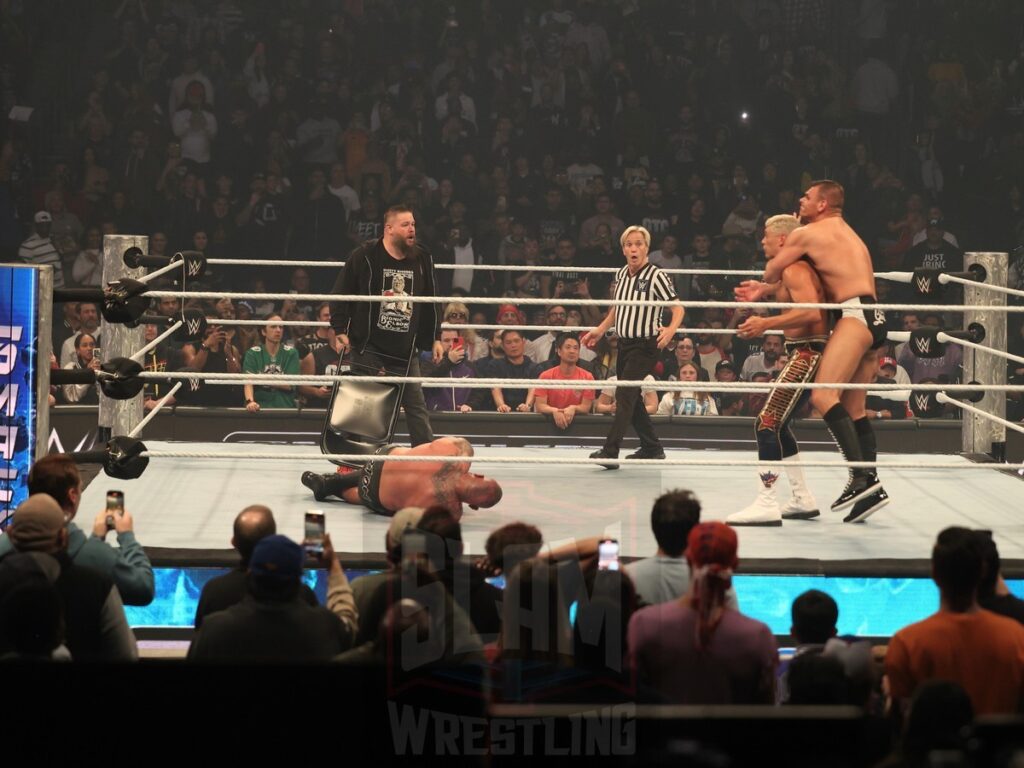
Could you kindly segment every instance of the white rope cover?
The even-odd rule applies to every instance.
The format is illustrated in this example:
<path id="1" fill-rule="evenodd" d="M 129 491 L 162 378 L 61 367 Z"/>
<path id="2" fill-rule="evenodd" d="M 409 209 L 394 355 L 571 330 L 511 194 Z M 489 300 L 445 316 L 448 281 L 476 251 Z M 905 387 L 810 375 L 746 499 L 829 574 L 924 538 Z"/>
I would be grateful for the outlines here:
<path id="1" fill-rule="evenodd" d="M 638 299 L 560 299 L 556 301 L 546 298 L 402 296 L 402 301 L 412 303 L 431 303 L 442 304 L 456 302 L 467 304 L 503 305 L 511 303 L 520 306 L 549 306 L 555 303 L 565 306 L 640 306 L 652 304 L 666 306 L 681 305 L 685 308 L 747 308 L 761 306 L 782 309 L 842 309 L 846 306 L 840 303 L 758 302 L 714 301 L 696 301 L 654 302 Z M 313 294 L 218 292 L 207 291 L 148 291 L 144 294 L 151 297 L 192 298 L 211 300 L 229 299 L 242 301 L 246 300 L 332 302 L 380 303 L 385 297 L 359 294 Z M 877 303 L 866 307 L 885 311 L 948 312 L 963 312 L 966 305 L 916 304 L 901 304 Z M 970 305 L 965 308 L 977 311 L 1024 312 L 1024 305 Z"/>
<path id="2" fill-rule="evenodd" d="M 475 463 L 518 465 L 534 464 L 559 465 L 600 465 L 614 462 L 627 466 L 706 466 L 779 467 L 781 462 L 760 461 L 756 459 L 740 460 L 723 457 L 706 459 L 601 459 L 536 456 L 495 457 L 481 456 L 368 455 L 358 454 L 287 453 L 266 451 L 222 451 L 178 450 L 146 450 L 140 454 L 150 458 L 245 459 L 267 460 L 371 462 L 393 461 L 402 462 Z M 953 470 L 973 469 L 1006 471 L 1024 468 L 1024 464 L 902 461 L 860 462 L 802 460 L 798 462 L 788 462 L 784 465 L 810 468 L 831 468 L 840 469 L 880 467 L 888 469 L 930 469 Z"/>
<path id="3" fill-rule="evenodd" d="M 941 273 L 938 277 L 938 282 L 943 283 L 954 283 L 978 288 L 1017 297 L 1024 297 L 1024 291 L 1014 289 L 987 283 L 981 283 L 945 273 Z"/>
<path id="4" fill-rule="evenodd" d="M 164 372 L 142 371 L 136 377 L 144 379 L 193 379 L 228 384 L 252 383 L 264 384 L 269 380 L 277 384 L 323 384 L 341 381 L 382 383 L 410 382 L 437 387 L 529 389 L 538 386 L 545 389 L 599 389 L 619 387 L 633 387 L 664 390 L 733 391 L 763 392 L 772 388 L 793 389 L 830 389 L 884 391 L 906 391 L 907 384 L 857 383 L 742 382 L 705 382 L 614 380 L 561 380 L 483 378 L 415 377 L 363 375 L 295 375 L 185 371 Z M 941 384 L 915 384 L 910 387 L 917 391 L 976 392 L 980 390 L 1013 392 L 1024 391 L 1023 385 Z"/>
<path id="5" fill-rule="evenodd" d="M 511 272 L 570 272 L 594 274 L 607 273 L 616 274 L 622 267 L 606 267 L 538 265 L 434 264 L 435 270 L 459 270 Z M 233 266 L 260 266 L 344 268 L 346 261 L 334 261 L 273 259 L 222 259 L 212 258 L 206 260 L 206 264 Z M 764 270 L 743 270 L 680 268 L 661 268 L 665 272 L 671 274 L 696 275 L 714 275 L 761 276 Z M 904 283 L 911 283 L 914 272 L 874 272 L 875 278 Z"/>
<path id="6" fill-rule="evenodd" d="M 956 406 L 964 410 L 986 418 L 994 422 L 1024 434 L 1024 425 L 1012 422 L 995 415 L 987 412 L 970 404 L 951 398 L 945 392 L 939 392 L 936 396 L 936 400 L 940 403 L 948 403 Z"/>
<path id="7" fill-rule="evenodd" d="M 128 436 L 133 438 L 137 438 L 144 428 L 159 412 L 176 392 L 183 386 L 183 382 L 177 382 L 155 405 L 151 410 L 132 430 Z"/>

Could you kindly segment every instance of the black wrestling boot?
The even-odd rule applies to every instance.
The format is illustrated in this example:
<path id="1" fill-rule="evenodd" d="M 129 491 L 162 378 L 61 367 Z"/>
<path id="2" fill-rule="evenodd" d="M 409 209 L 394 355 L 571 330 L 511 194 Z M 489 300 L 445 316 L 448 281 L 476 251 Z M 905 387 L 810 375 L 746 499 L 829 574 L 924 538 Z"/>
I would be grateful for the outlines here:
<path id="1" fill-rule="evenodd" d="M 838 402 L 824 416 L 827 427 L 845 459 L 850 462 L 858 462 L 864 460 L 856 427 L 845 408 Z M 881 486 L 872 470 L 860 468 L 850 470 L 849 479 L 844 491 L 831 505 L 832 511 L 841 511 L 851 506 L 864 496 L 876 490 Z"/>
<path id="2" fill-rule="evenodd" d="M 357 486 L 360 480 L 361 472 L 354 470 L 343 474 L 338 472 L 325 474 L 320 474 L 307 471 L 302 474 L 301 483 L 312 491 L 316 500 L 321 501 L 332 495 L 341 498 L 344 491 Z"/>
<path id="3" fill-rule="evenodd" d="M 878 490 L 868 496 L 864 497 L 856 503 L 851 511 L 843 520 L 844 523 L 855 523 L 862 522 L 872 514 L 885 506 L 889 503 L 889 498 L 887 493 L 880 485 Z"/>
<path id="4" fill-rule="evenodd" d="M 861 454 L 864 461 L 873 462 L 877 461 L 877 447 L 875 435 L 869 418 L 865 416 L 855 421 L 854 424 L 856 432 L 861 449 Z M 877 467 L 865 470 L 877 481 Z"/>
<path id="5" fill-rule="evenodd" d="M 302 473 L 300 482 L 313 492 L 314 498 L 318 501 L 323 501 L 329 495 L 326 490 L 325 476 L 314 472 L 307 471 Z"/>
<path id="6" fill-rule="evenodd" d="M 831 510 L 835 512 L 843 511 L 865 497 L 881 489 L 881 483 L 876 476 L 863 470 L 852 470 L 849 480 L 843 492 L 831 505 Z"/>

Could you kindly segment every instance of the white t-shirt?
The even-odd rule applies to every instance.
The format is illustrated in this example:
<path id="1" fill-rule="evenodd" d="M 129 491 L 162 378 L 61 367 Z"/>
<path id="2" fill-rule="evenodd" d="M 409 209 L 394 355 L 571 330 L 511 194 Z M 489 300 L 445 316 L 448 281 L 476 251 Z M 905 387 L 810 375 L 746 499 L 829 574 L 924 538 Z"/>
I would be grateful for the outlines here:
<path id="1" fill-rule="evenodd" d="M 662 414 L 698 416 L 713 415 L 718 415 L 717 407 L 714 398 L 709 395 L 703 400 L 697 398 L 697 392 L 684 390 L 667 392 L 660 401 L 657 413 Z"/>

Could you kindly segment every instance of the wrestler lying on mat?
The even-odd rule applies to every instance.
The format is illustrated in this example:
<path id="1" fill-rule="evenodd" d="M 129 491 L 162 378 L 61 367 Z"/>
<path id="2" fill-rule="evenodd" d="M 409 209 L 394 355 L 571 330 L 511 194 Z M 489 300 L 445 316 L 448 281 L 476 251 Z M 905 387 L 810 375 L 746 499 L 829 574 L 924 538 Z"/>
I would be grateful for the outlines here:
<path id="1" fill-rule="evenodd" d="M 421 462 L 369 461 L 360 471 L 342 467 L 335 473 L 320 474 L 304 471 L 301 482 L 311 490 L 318 501 L 332 495 L 352 504 L 360 504 L 378 513 L 390 516 L 397 510 L 409 506 L 427 507 L 440 504 L 450 510 L 457 518 L 461 516 L 464 502 L 473 509 L 493 507 L 502 498 L 502 490 L 497 481 L 469 472 L 470 464 L 469 460 L 463 462 Z M 377 454 L 453 456 L 473 457 L 473 447 L 464 438 L 444 437 L 410 448 L 389 444 L 378 449 Z"/>

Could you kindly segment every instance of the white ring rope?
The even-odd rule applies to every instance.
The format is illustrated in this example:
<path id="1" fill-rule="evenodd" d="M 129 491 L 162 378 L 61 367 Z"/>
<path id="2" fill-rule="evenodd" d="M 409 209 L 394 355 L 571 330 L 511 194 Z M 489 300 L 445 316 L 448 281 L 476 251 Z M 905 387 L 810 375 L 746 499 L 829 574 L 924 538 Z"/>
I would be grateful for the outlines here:
<path id="1" fill-rule="evenodd" d="M 1024 357 L 1016 355 L 997 349 L 966 340 L 950 336 L 944 332 L 939 332 L 936 336 L 937 341 L 941 343 L 954 343 L 970 349 L 987 352 L 993 355 L 1012 361 L 1020 363 L 1024 363 Z"/>
<path id="2" fill-rule="evenodd" d="M 1019 432 L 1024 433 L 1024 425 L 1011 422 L 998 416 L 987 412 L 970 404 L 951 398 L 943 392 L 939 392 L 936 396 L 936 400 L 940 403 L 947 403 L 952 404 L 966 411 L 985 417 L 994 422 Z"/>
<path id="3" fill-rule="evenodd" d="M 183 382 L 179 381 L 157 402 L 151 410 L 131 431 L 127 437 L 137 438 L 144 428 L 156 415 L 176 392 L 183 386 Z"/>
<path id="4" fill-rule="evenodd" d="M 527 464 L 568 465 L 601 465 L 614 462 L 627 466 L 706 466 L 780 467 L 780 462 L 749 459 L 712 458 L 708 459 L 592 459 L 588 457 L 573 458 L 542 456 L 531 457 L 523 456 L 507 457 L 467 456 L 379 455 L 303 453 L 223 451 L 149 450 L 139 455 L 150 458 L 244 459 L 271 460 L 368 462 L 398 461 L 403 462 L 472 463 L 522 465 Z M 785 466 L 846 469 L 854 468 L 959 470 L 963 469 L 1012 470 L 1024 468 L 1024 464 L 956 462 L 920 462 L 916 461 L 880 462 L 859 462 L 802 460 L 798 462 L 787 462 Z"/>
<path id="5" fill-rule="evenodd" d="M 166 265 L 137 279 L 138 282 L 147 283 L 162 275 L 175 270 L 181 270 L 185 263 L 183 259 L 178 261 L 173 261 Z"/>
<path id="6" fill-rule="evenodd" d="M 672 306 L 680 305 L 686 308 L 749 308 L 759 306 L 782 309 L 849 309 L 849 305 L 833 303 L 706 301 L 650 301 L 639 299 L 566 299 L 491 297 L 461 297 L 401 296 L 401 302 L 441 304 L 451 303 L 500 305 L 511 304 L 526 306 L 550 306 L 555 303 L 565 306 L 644 306 L 649 305 Z M 274 293 L 249 294 L 238 292 L 188 291 L 147 291 L 144 295 L 156 298 L 192 298 L 212 300 L 230 299 L 239 300 L 336 302 L 379 303 L 394 297 L 342 294 L 308 294 Z M 1024 305 L 979 305 L 901 304 L 877 303 L 862 306 L 867 310 L 922 312 L 962 312 L 966 310 L 981 311 L 1024 312 Z"/>
<path id="7" fill-rule="evenodd" d="M 463 324 L 441 323 L 440 330 L 515 330 L 548 331 L 570 333 L 589 331 L 589 326 L 568 326 L 500 324 Z M 267 324 L 285 327 L 302 327 L 331 328 L 331 322 L 311 321 L 283 321 L 222 319 L 214 317 L 206 317 L 208 325 L 266 326 Z M 721 329 L 680 328 L 676 330 L 676 335 L 683 334 L 734 335 L 738 333 L 737 328 L 725 328 Z M 765 330 L 765 335 L 783 335 L 784 331 Z"/>
<path id="8" fill-rule="evenodd" d="M 596 267 L 541 265 L 512 265 L 454 264 L 443 263 L 434 264 L 434 268 L 440 270 L 474 270 L 478 271 L 564 273 L 618 273 L 623 267 Z M 228 259 L 206 259 L 206 263 L 212 265 L 307 267 L 323 267 L 342 268 L 346 263 L 342 261 L 309 261 Z M 763 274 L 763 270 L 742 270 L 679 268 L 661 268 L 668 274 L 704 275 L 759 276 Z"/>
<path id="9" fill-rule="evenodd" d="M 601 267 L 542 265 L 516 265 L 454 264 L 442 263 L 433 265 L 436 270 L 460 270 L 512 272 L 528 272 L 614 274 L 620 271 L 622 267 Z M 238 259 L 212 258 L 205 261 L 210 265 L 241 266 L 317 267 L 328 268 L 344 268 L 346 261 L 291 260 L 283 259 Z M 667 274 L 702 275 L 762 276 L 764 270 L 742 270 L 679 268 L 660 268 Z M 904 283 L 912 282 L 914 272 L 891 271 L 874 273 L 875 278 Z"/>
<path id="10" fill-rule="evenodd" d="M 183 321 L 178 320 L 162 333 L 135 353 L 130 359 L 136 362 L 141 362 L 146 353 L 155 348 L 168 337 L 174 333 L 183 325 Z"/>
<path id="11" fill-rule="evenodd" d="M 987 283 L 980 283 L 944 273 L 938 276 L 939 283 L 954 283 L 991 291 L 1013 296 L 1024 297 L 1024 291 L 1014 289 Z"/>
<path id="12" fill-rule="evenodd" d="M 764 392 L 772 388 L 787 389 L 824 389 L 890 391 L 905 391 L 909 386 L 901 383 L 886 384 L 882 383 L 717 382 L 585 380 L 423 377 L 365 375 L 305 375 L 179 371 L 168 372 L 142 371 L 135 376 L 142 379 L 190 379 L 227 384 L 251 383 L 256 384 L 326 384 L 341 381 L 372 383 L 416 383 L 433 387 L 531 389 L 601 389 L 621 387 L 632 387 L 657 390 L 734 391 Z M 931 391 L 976 392 L 980 390 L 1013 392 L 1024 391 L 1024 385 L 942 384 L 911 384 L 910 388 L 916 391 Z"/>

